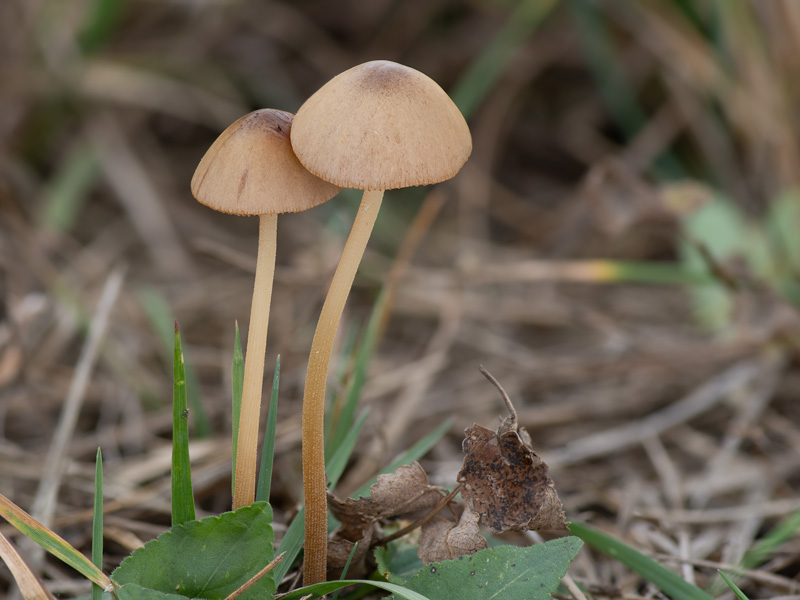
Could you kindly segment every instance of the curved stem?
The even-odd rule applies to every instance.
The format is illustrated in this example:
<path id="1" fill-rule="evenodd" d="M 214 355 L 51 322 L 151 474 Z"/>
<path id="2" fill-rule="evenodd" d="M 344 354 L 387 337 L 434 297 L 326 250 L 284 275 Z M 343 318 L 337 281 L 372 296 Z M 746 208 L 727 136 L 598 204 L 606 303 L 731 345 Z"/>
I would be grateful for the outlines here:
<path id="1" fill-rule="evenodd" d="M 305 502 L 305 529 L 304 586 L 325 581 L 327 557 L 327 508 L 324 445 L 324 405 L 327 373 L 337 328 L 352 284 L 379 211 L 384 191 L 365 191 L 356 217 L 323 305 L 312 343 L 305 384 L 302 413 L 302 456 Z"/>
<path id="2" fill-rule="evenodd" d="M 264 214 L 259 216 L 259 246 L 246 352 L 242 400 L 237 445 L 233 507 L 235 509 L 252 504 L 255 496 L 256 464 L 259 423 L 268 325 L 275 265 L 277 230 L 277 215 Z"/>

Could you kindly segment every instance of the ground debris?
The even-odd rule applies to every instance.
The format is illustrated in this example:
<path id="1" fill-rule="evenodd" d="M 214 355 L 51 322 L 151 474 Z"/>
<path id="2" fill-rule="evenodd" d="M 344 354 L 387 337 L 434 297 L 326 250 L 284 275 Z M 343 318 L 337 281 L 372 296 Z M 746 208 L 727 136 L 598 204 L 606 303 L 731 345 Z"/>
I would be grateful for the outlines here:
<path id="1" fill-rule="evenodd" d="M 503 396 L 510 413 L 495 431 L 476 424 L 466 429 L 462 447 L 466 455 L 457 479 L 463 486 L 461 494 L 481 517 L 481 523 L 495 532 L 552 529 L 562 529 L 566 527 L 564 510 L 548 472 L 548 465 L 533 451 L 530 437 L 525 429 L 518 426 L 516 412 L 508 396 L 496 380 L 482 368 L 484 375 L 497 386 Z"/>

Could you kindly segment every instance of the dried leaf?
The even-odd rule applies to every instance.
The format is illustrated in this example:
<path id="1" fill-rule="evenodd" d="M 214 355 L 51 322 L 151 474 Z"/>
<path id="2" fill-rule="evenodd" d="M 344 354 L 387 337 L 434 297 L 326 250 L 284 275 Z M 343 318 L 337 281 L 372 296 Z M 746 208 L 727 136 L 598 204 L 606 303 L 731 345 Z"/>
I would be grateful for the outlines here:
<path id="1" fill-rule="evenodd" d="M 530 437 L 524 428 L 518 427 L 516 413 L 506 393 L 493 377 L 483 370 L 484 374 L 498 387 L 511 414 L 505 418 L 496 431 L 475 424 L 466 430 L 462 446 L 466 455 L 457 480 L 464 485 L 461 494 L 481 516 L 481 522 L 495 532 L 548 529 L 561 529 L 566 527 L 564 511 L 548 472 L 548 467 L 532 449 Z"/>
<path id="2" fill-rule="evenodd" d="M 435 508 L 447 493 L 441 488 L 430 485 L 424 469 L 416 461 L 412 465 L 400 466 L 395 473 L 379 475 L 376 483 L 371 486 L 369 497 L 340 499 L 328 492 L 329 509 L 340 522 L 328 544 L 328 555 L 329 577 L 337 577 L 333 574 L 345 565 L 355 543 L 359 544 L 350 567 L 350 574 L 362 572 L 372 544 L 381 537 L 380 521 L 396 518 L 412 520 Z"/>
<path id="3" fill-rule="evenodd" d="M 467 504 L 457 524 L 439 515 L 423 525 L 419 542 L 418 557 L 426 564 L 454 559 L 464 555 L 468 555 L 488 547 L 486 539 L 480 534 L 478 524 L 481 516 Z"/>
<path id="4" fill-rule="evenodd" d="M 430 485 L 426 473 L 419 463 L 415 462 L 413 464 L 401 466 L 393 473 L 379 475 L 377 482 L 370 487 L 370 496 L 365 498 L 340 500 L 329 493 L 329 500 L 331 511 L 344 525 L 360 527 L 360 523 L 366 523 L 403 516 L 409 519 L 414 512 L 430 510 L 435 507 L 446 493 L 442 488 Z"/>

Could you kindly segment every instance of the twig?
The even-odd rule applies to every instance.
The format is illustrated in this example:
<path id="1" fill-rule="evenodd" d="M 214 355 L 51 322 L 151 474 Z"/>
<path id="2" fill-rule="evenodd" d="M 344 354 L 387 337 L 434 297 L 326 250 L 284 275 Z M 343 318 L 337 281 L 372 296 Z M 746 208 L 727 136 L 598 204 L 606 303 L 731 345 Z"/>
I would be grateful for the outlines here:
<path id="1" fill-rule="evenodd" d="M 482 365 L 479 365 L 480 372 L 498 389 L 507 407 L 511 416 L 511 429 L 516 432 L 517 429 L 517 413 L 508 395 L 504 389 L 494 376 Z"/>
<path id="2" fill-rule="evenodd" d="M 271 562 L 262 569 L 244 584 L 225 598 L 225 600 L 234 600 L 253 585 L 261 578 L 283 561 L 284 559 L 285 552 L 275 557 Z"/>

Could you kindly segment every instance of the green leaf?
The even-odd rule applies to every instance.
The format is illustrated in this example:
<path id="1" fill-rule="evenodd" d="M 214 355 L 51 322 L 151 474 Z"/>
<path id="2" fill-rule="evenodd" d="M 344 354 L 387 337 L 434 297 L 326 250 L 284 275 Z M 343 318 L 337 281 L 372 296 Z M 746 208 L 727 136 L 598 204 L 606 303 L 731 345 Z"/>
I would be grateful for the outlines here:
<path id="1" fill-rule="evenodd" d="M 120 588 L 116 593 L 117 600 L 189 600 L 189 597 L 183 595 L 168 593 L 140 586 L 134 583 L 128 583 Z M 201 600 L 198 596 L 193 600 Z"/>
<path id="2" fill-rule="evenodd" d="M 506 600 L 550 600 L 552 593 L 556 590 L 570 563 L 575 558 L 583 543 L 575 537 L 565 537 L 542 544 L 527 547 L 501 546 L 490 548 L 454 560 L 428 564 L 405 584 L 407 588 L 425 595 L 432 600 L 448 600 L 454 598 L 461 600 L 477 600 L 495 598 Z"/>
<path id="3" fill-rule="evenodd" d="M 718 569 L 718 572 L 722 578 L 725 582 L 735 594 L 739 600 L 750 600 L 733 581 L 722 571 Z"/>
<path id="4" fill-rule="evenodd" d="M 92 562 L 98 569 L 102 571 L 103 561 L 103 483 L 102 454 L 99 447 L 96 454 L 95 483 L 95 488 L 93 512 L 92 541 Z M 92 584 L 92 600 L 101 600 L 103 592 L 102 588 L 96 584 Z"/>
<path id="5" fill-rule="evenodd" d="M 60 232 L 67 232 L 71 231 L 81 212 L 100 174 L 100 160 L 95 149 L 87 145 L 80 145 L 70 151 L 64 162 L 59 167 L 44 190 L 43 211 L 41 217 L 42 225 L 46 228 Z"/>
<path id="6" fill-rule="evenodd" d="M 399 585 L 380 581 L 364 580 L 341 580 L 332 582 L 324 582 L 299 588 L 282 597 L 282 600 L 298 600 L 310 594 L 314 597 L 319 597 L 347 586 L 359 584 L 367 585 L 382 589 L 393 593 L 395 597 L 403 598 L 407 600 L 432 600 L 421 594 L 403 587 Z"/>
<path id="7" fill-rule="evenodd" d="M 211 517 L 178 525 L 135 551 L 112 574 L 112 580 L 119 585 L 136 584 L 168 594 L 177 594 L 190 598 L 203 598 L 207 600 L 222 600 L 245 583 L 273 559 L 272 511 L 268 503 L 261 502 L 215 517 Z M 260 600 L 272 598 L 275 591 L 275 582 L 270 571 L 240 596 L 238 600 Z"/>
<path id="8" fill-rule="evenodd" d="M 262 452 L 258 480 L 258 484 L 255 497 L 256 501 L 269 501 L 271 486 L 274 456 L 275 438 L 277 419 L 278 393 L 280 377 L 280 355 L 277 355 L 268 413 L 268 417 L 262 447 Z"/>
<path id="9" fill-rule="evenodd" d="M 238 321 L 235 321 L 235 328 L 234 353 L 232 364 L 232 491 L 232 496 L 235 489 L 235 477 L 237 454 L 239 423 L 240 419 L 243 390 L 244 368 L 244 361 L 241 342 L 238 325 Z"/>
<path id="10" fill-rule="evenodd" d="M 573 522 L 568 527 L 571 532 L 593 548 L 617 560 L 652 583 L 668 596 L 677 600 L 712 600 L 712 596 L 688 582 L 660 564 L 620 541 L 596 530 L 584 524 Z"/>
<path id="11" fill-rule="evenodd" d="M 174 379 L 173 412 L 172 468 L 171 483 L 172 525 L 178 525 L 195 519 L 195 512 L 191 476 L 188 431 L 188 412 L 186 400 L 186 389 L 185 370 L 179 328 L 176 320 L 174 339 Z"/>

